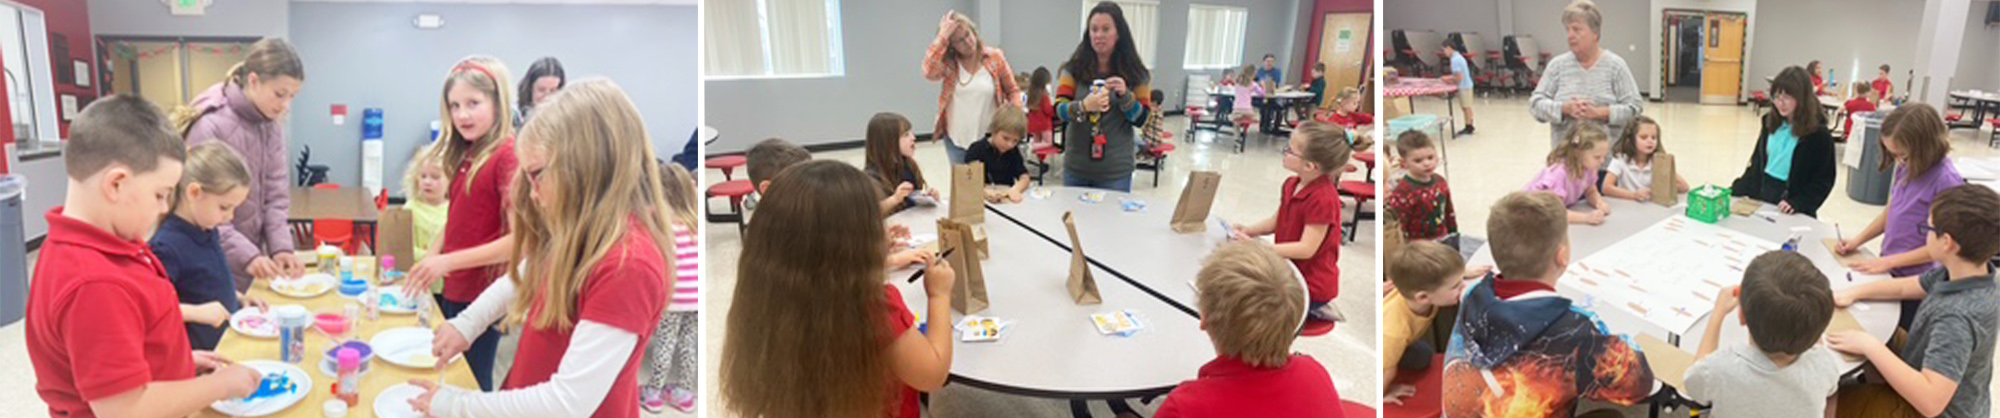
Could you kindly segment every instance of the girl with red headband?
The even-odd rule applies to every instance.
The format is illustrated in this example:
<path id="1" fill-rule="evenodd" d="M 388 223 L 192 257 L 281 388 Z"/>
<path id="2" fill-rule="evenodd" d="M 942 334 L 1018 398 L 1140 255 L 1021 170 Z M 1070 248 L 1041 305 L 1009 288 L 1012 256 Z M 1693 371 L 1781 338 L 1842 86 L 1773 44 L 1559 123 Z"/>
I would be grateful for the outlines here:
<path id="1" fill-rule="evenodd" d="M 430 149 L 446 168 L 447 196 L 451 204 L 438 249 L 411 269 L 405 290 L 427 289 L 433 280 L 444 279 L 444 290 L 439 305 L 447 317 L 456 317 L 506 270 L 498 265 L 507 259 L 513 240 L 506 223 L 507 201 L 516 172 L 514 128 L 507 118 L 512 114 L 507 68 L 497 59 L 485 56 L 472 56 L 461 60 L 446 77 L 440 106 L 443 123 L 440 140 Z M 492 373 L 500 332 L 484 332 L 463 354 L 482 390 L 493 389 Z"/>

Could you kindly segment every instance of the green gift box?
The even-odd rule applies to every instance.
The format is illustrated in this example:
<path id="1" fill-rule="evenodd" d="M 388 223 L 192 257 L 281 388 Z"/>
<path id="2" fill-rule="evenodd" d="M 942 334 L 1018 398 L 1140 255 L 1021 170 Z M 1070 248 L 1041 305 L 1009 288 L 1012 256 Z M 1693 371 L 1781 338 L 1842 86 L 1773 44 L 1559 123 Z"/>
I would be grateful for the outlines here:
<path id="1" fill-rule="evenodd" d="M 1707 223 L 1714 224 L 1728 217 L 1731 212 L 1731 189 L 1710 185 L 1705 185 L 1691 190 L 1688 194 L 1686 214 L 1690 218 Z"/>

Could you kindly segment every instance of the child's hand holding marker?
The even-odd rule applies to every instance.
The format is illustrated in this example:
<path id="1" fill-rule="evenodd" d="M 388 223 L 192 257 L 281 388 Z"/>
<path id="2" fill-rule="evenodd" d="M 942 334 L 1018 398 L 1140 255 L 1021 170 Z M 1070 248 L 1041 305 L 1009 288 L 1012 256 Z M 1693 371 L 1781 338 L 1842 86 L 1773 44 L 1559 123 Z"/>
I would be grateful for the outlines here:
<path id="1" fill-rule="evenodd" d="M 918 273 L 924 280 L 925 289 L 929 298 L 937 298 L 942 297 L 949 298 L 953 291 L 955 283 L 955 272 L 946 259 L 955 248 L 948 250 L 929 261 L 924 271 Z"/>

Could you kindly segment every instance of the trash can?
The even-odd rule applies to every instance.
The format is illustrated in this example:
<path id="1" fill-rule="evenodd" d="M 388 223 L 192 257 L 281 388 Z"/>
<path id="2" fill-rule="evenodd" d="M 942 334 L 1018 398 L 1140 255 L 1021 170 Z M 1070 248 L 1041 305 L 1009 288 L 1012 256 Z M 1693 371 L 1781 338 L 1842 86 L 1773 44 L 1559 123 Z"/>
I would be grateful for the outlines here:
<path id="1" fill-rule="evenodd" d="M 23 318 L 28 291 L 28 280 L 22 206 L 26 179 L 18 175 L 0 175 L 0 326 L 9 325 Z"/>
<path id="2" fill-rule="evenodd" d="M 1847 194 L 1853 201 L 1873 205 L 1886 205 L 1892 179 L 1890 170 L 1879 169 L 1883 157 L 1880 144 L 1882 123 L 1888 112 L 1867 112 L 1852 116 L 1854 122 L 1853 127 L 1861 130 L 1857 132 L 1851 132 L 1841 159 L 1841 164 L 1848 168 Z M 1859 159 L 1854 158 L 1855 154 L 1859 154 Z M 1857 150 L 1851 147 L 1862 147 Z"/>

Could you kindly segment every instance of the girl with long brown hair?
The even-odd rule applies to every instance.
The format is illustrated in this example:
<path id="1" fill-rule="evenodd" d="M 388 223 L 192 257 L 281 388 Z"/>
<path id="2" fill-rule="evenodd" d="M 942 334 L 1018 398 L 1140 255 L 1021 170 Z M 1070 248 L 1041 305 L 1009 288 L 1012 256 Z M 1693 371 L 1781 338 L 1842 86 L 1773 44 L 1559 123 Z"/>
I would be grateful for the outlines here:
<path id="1" fill-rule="evenodd" d="M 517 166 L 513 126 L 507 119 L 512 113 L 508 70 L 499 60 L 486 56 L 473 56 L 461 60 L 448 72 L 441 95 L 440 112 L 443 120 L 450 121 L 442 126 L 441 137 L 431 150 L 447 169 L 448 216 L 441 240 L 434 252 L 411 268 L 405 292 L 413 295 L 435 280 L 444 280 L 444 290 L 439 305 L 446 317 L 456 317 L 505 271 L 496 265 L 506 260 L 514 241 L 506 221 L 507 198 Z M 465 357 L 482 389 L 491 389 L 493 364 L 498 348 L 499 332 L 488 332 L 475 341 Z"/>
<path id="2" fill-rule="evenodd" d="M 945 384 L 953 353 L 950 332 L 919 333 L 898 289 L 885 282 L 884 259 L 890 244 L 880 213 L 869 204 L 881 198 L 879 182 L 850 165 L 821 159 L 787 169 L 774 180 L 745 236 L 721 360 L 721 396 L 725 407 L 744 417 L 916 418 L 919 414 L 916 391 L 934 391 Z M 956 274 L 942 259 L 932 259 L 924 275 L 927 326 L 932 330 L 950 329 L 950 297 Z"/>
<path id="3" fill-rule="evenodd" d="M 508 248 L 509 279 L 492 283 L 469 307 L 436 331 L 433 353 L 443 363 L 471 347 L 469 337 L 480 337 L 494 322 L 520 333 L 520 346 L 504 388 L 492 394 L 439 386 L 424 378 L 410 382 L 428 390 L 410 403 L 418 410 L 439 417 L 533 417 L 556 416 L 639 417 L 638 373 L 644 352 L 667 305 L 672 286 L 668 277 L 674 270 L 671 226 L 679 209 L 667 201 L 652 147 L 639 113 L 622 90 L 608 80 L 578 81 L 542 104 L 535 117 L 524 127 L 518 146 L 520 170 L 510 194 L 513 245 Z"/>
<path id="4" fill-rule="evenodd" d="M 1094 6 L 1086 16 L 1085 35 L 1062 68 L 1056 102 L 1057 116 L 1068 122 L 1066 138 L 1073 138 L 1064 149 L 1064 185 L 1129 192 L 1136 162 L 1138 128 L 1144 125 L 1149 114 L 1145 109 L 1153 92 L 1149 85 L 1150 73 L 1137 52 L 1132 33 L 1121 9 L 1116 3 L 1105 1 Z M 1104 83 L 1102 88 L 1094 87 L 1099 80 Z"/>
<path id="5" fill-rule="evenodd" d="M 1782 213 L 1798 213 L 1814 217 L 1832 190 L 1837 174 L 1833 140 L 1806 70 L 1795 66 L 1786 68 L 1772 82 L 1771 96 L 1773 111 L 1764 115 L 1762 128 L 1750 161 L 1742 175 L 1732 183 L 1732 194 L 1778 205 Z"/>
<path id="6" fill-rule="evenodd" d="M 913 194 L 922 193 L 935 201 L 941 194 L 935 189 L 929 187 L 914 157 L 915 138 L 909 120 L 899 114 L 884 112 L 873 116 L 867 124 L 865 146 L 865 164 L 868 174 L 875 178 L 880 187 L 880 192 L 885 195 L 878 203 L 884 217 L 917 203 Z"/>
<path id="7" fill-rule="evenodd" d="M 1949 129 L 1936 109 L 1926 103 L 1908 103 L 1890 113 L 1882 126 L 1883 137 L 1881 145 L 1884 157 L 1880 169 L 1894 169 L 1889 204 L 1863 231 L 1841 242 L 1837 252 L 1845 254 L 1878 237 L 1886 237 L 1882 244 L 1881 258 L 1851 266 L 1857 271 L 1872 274 L 1891 273 L 1893 277 L 1910 277 L 1936 267 L 1936 262 L 1920 250 L 1926 245 L 1926 238 L 1920 227 L 1929 218 L 1929 209 L 1937 195 L 1946 189 L 1967 183 L 1948 156 L 1951 150 Z"/>
<path id="8" fill-rule="evenodd" d="M 235 150 L 244 160 L 255 179 L 248 185 L 249 195 L 242 205 L 236 207 L 233 221 L 219 228 L 225 253 L 238 290 L 247 290 L 253 278 L 264 277 L 294 276 L 303 273 L 303 267 L 292 253 L 296 249 L 289 222 L 290 195 L 288 149 L 284 128 L 279 122 L 288 113 L 290 104 L 302 88 L 305 77 L 304 66 L 297 52 L 282 39 L 268 38 L 252 44 L 243 60 L 229 69 L 224 80 L 210 87 L 171 115 L 171 124 L 191 146 L 209 142 L 219 142 Z"/>

